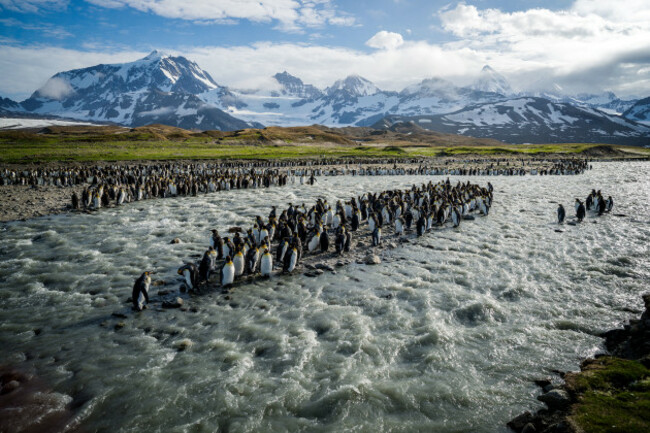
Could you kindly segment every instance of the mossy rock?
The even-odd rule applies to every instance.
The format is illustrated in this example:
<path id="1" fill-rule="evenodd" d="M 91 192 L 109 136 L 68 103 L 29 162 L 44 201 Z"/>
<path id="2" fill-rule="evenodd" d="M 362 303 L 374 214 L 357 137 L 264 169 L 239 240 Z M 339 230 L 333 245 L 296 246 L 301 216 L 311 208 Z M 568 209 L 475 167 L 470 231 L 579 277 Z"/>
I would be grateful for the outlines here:
<path id="1" fill-rule="evenodd" d="M 595 360 L 591 360 L 584 364 L 582 373 L 566 375 L 567 388 L 572 392 L 581 394 L 572 411 L 571 419 L 582 431 L 592 433 L 642 433 L 650 432 L 650 371 L 639 362 L 610 357 L 605 357 Z"/>

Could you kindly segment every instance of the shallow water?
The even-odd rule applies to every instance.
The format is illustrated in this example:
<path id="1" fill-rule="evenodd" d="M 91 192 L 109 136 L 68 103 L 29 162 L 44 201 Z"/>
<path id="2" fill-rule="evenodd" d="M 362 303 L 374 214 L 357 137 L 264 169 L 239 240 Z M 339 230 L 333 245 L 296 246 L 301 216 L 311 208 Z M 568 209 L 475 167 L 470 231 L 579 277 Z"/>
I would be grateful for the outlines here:
<path id="1" fill-rule="evenodd" d="M 28 365 L 59 393 L 71 396 L 82 406 L 76 412 L 87 431 L 241 432 L 258 431 L 368 431 L 505 432 L 505 422 L 522 411 L 540 407 L 532 379 L 549 376 L 551 369 L 576 370 L 581 359 L 602 350 L 602 341 L 594 335 L 621 324 L 642 307 L 640 297 L 650 282 L 650 192 L 649 163 L 594 163 L 594 169 L 581 176 L 525 177 L 450 177 L 496 187 L 490 217 L 464 222 L 459 229 L 440 229 L 413 243 L 385 253 L 381 266 L 350 265 L 312 279 L 304 276 L 280 277 L 236 287 L 228 300 L 217 290 L 207 295 L 185 298 L 186 307 L 198 307 L 198 312 L 152 309 L 133 315 L 126 302 L 135 278 L 145 269 L 158 271 L 154 279 L 167 280 L 166 290 L 180 286 L 176 268 L 206 248 L 209 229 L 251 225 L 254 214 L 268 215 L 271 204 L 312 203 L 321 195 L 331 201 L 360 193 L 402 187 L 443 177 L 320 177 L 315 187 L 297 185 L 271 189 L 222 192 L 205 196 L 135 203 L 89 215 L 74 213 L 0 225 L 0 345 L 0 362 Z M 614 213 L 626 213 L 626 218 L 608 215 L 554 232 L 555 202 L 562 202 L 571 216 L 575 197 L 584 198 L 593 187 L 615 197 Z M 181 353 L 176 348 L 187 338 L 193 345 Z M 128 319 L 110 317 L 116 311 L 128 313 Z M 116 332 L 114 325 L 122 320 L 127 325 Z M 176 236 L 184 243 L 168 244 Z"/>

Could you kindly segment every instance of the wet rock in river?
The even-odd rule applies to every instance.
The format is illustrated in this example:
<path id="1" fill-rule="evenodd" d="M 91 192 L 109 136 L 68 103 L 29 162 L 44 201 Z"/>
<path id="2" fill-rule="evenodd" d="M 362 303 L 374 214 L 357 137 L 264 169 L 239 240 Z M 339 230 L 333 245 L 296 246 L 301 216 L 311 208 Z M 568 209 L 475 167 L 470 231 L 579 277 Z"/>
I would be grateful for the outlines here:
<path id="1" fill-rule="evenodd" d="M 381 260 L 378 255 L 374 254 L 371 254 L 366 257 L 365 262 L 366 264 L 371 265 L 380 264 L 381 262 Z"/>
<path id="2" fill-rule="evenodd" d="M 538 400 L 543 402 L 547 404 L 550 409 L 563 409 L 567 407 L 571 404 L 571 400 L 566 390 L 560 389 L 554 389 L 550 391 L 537 397 Z"/>
<path id="3" fill-rule="evenodd" d="M 183 304 L 183 299 L 179 297 L 176 297 L 175 299 L 163 301 L 162 306 L 164 308 L 169 308 L 167 309 L 174 308 L 180 308 Z"/>

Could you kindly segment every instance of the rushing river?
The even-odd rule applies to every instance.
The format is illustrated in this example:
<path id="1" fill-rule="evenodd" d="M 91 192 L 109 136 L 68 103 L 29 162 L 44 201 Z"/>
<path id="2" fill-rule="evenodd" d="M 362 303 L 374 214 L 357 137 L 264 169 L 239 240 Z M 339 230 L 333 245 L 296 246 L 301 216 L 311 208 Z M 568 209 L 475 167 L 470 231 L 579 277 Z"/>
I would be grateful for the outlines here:
<path id="1" fill-rule="evenodd" d="M 410 244 L 385 252 L 381 266 L 352 264 L 312 279 L 299 274 L 235 287 L 228 299 L 217 289 L 204 296 L 185 296 L 185 306 L 196 311 L 150 309 L 135 315 L 126 303 L 135 278 L 144 270 L 154 270 L 167 286 L 151 288 L 152 300 L 159 289 L 178 289 L 177 267 L 206 249 L 210 228 L 224 230 L 232 225 L 251 226 L 254 214 L 268 215 L 271 204 L 314 203 L 317 197 L 326 197 L 330 202 L 364 192 L 404 187 L 443 177 L 319 177 L 316 185 L 223 192 L 198 197 L 145 201 L 99 212 L 46 217 L 0 225 L 0 362 L 29 367 L 61 397 L 61 404 L 76 401 L 74 412 L 86 432 L 281 432 L 367 431 L 504 432 L 506 422 L 523 411 L 540 407 L 533 379 L 551 375 L 551 370 L 576 370 L 581 359 L 603 350 L 598 333 L 619 325 L 641 308 L 641 295 L 648 287 L 650 272 L 650 163 L 593 163 L 594 169 L 578 176 L 451 177 L 451 181 L 466 180 L 496 187 L 490 217 L 464 222 L 458 229 L 438 229 Z M 599 218 L 590 215 L 582 225 L 558 227 L 553 223 L 557 201 L 563 203 L 572 217 L 575 197 L 584 198 L 594 187 L 615 198 L 613 213 Z M 185 352 L 177 349 L 187 339 L 193 344 Z M 112 312 L 126 313 L 126 320 L 110 316 Z M 176 246 L 169 243 L 175 236 L 184 241 Z"/>

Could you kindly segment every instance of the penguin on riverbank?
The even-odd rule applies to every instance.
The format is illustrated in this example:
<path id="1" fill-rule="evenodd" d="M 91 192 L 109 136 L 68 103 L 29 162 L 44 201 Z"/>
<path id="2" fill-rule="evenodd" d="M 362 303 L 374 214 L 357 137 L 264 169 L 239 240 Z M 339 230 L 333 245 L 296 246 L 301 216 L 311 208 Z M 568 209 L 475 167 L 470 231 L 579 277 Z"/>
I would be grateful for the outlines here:
<path id="1" fill-rule="evenodd" d="M 576 216 L 578 222 L 582 222 L 586 215 L 586 209 L 584 204 L 579 200 L 576 201 L 578 201 L 577 205 Z"/>
<path id="2" fill-rule="evenodd" d="M 198 286 L 199 276 L 199 272 L 196 266 L 192 263 L 185 265 L 178 269 L 177 273 L 183 276 L 185 283 L 189 290 L 192 290 Z"/>
<path id="3" fill-rule="evenodd" d="M 271 254 L 268 249 L 265 249 L 260 262 L 260 272 L 263 277 L 270 277 L 273 267 L 273 258 Z"/>
<path id="4" fill-rule="evenodd" d="M 319 241 L 321 252 L 328 252 L 329 246 L 329 237 L 327 233 L 327 230 L 324 229 L 321 234 L 319 240 Z"/>
<path id="5" fill-rule="evenodd" d="M 217 229 L 213 229 L 211 230 L 212 234 L 210 241 L 211 246 L 216 250 L 217 254 L 217 259 L 220 260 L 224 258 L 224 242 L 222 238 L 220 236 Z"/>
<path id="6" fill-rule="evenodd" d="M 233 260 L 232 259 L 235 271 L 235 277 L 239 277 L 239 276 L 243 275 L 245 268 L 245 259 L 243 254 L 241 250 L 240 250 L 236 252 L 234 257 Z"/>
<path id="7" fill-rule="evenodd" d="M 246 261 L 249 274 L 254 275 L 256 271 L 260 257 L 259 250 L 257 247 L 251 247 L 247 253 L 246 257 Z M 266 247 L 265 249 L 267 252 L 268 250 Z"/>
<path id="8" fill-rule="evenodd" d="M 207 249 L 204 254 L 199 265 L 199 275 L 200 281 L 205 281 L 207 284 L 213 268 L 214 263 L 211 255 L 211 251 Z"/>
<path id="9" fill-rule="evenodd" d="M 381 228 L 376 226 L 372 234 L 372 244 L 373 246 L 377 246 L 381 244 Z"/>
<path id="10" fill-rule="evenodd" d="M 132 297 L 133 309 L 137 311 L 141 311 L 147 308 L 146 304 L 150 303 L 149 302 L 148 292 L 150 287 L 151 281 L 150 272 L 146 271 L 135 281 L 132 292 Z"/>
<path id="11" fill-rule="evenodd" d="M 292 273 L 295 268 L 298 262 L 298 252 L 296 248 L 294 247 L 289 254 L 285 255 L 285 260 L 283 264 L 283 269 L 285 273 Z"/>
<path id="12" fill-rule="evenodd" d="M 79 198 L 75 191 L 74 193 L 73 191 L 72 200 L 72 209 L 74 210 L 78 210 L 79 208 Z"/>
<path id="13" fill-rule="evenodd" d="M 558 224 L 562 224 L 564 222 L 566 214 L 565 210 L 562 204 L 559 204 L 557 211 Z"/>
<path id="14" fill-rule="evenodd" d="M 346 238 L 345 234 L 345 230 L 343 226 L 339 231 L 336 237 L 335 244 L 335 248 L 336 254 L 340 255 L 344 252 Z"/>
<path id="15" fill-rule="evenodd" d="M 221 269 L 221 286 L 226 287 L 233 284 L 235 275 L 235 270 L 234 265 L 230 257 L 231 256 L 227 256 L 223 265 Z"/>
<path id="16" fill-rule="evenodd" d="M 417 235 L 418 237 L 423 236 L 426 230 L 427 222 L 424 214 L 425 213 L 421 214 L 416 224 L 416 229 Z"/>

